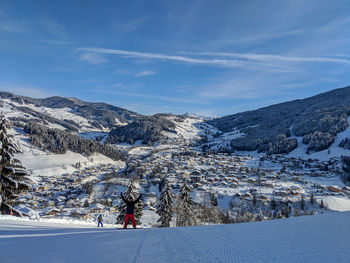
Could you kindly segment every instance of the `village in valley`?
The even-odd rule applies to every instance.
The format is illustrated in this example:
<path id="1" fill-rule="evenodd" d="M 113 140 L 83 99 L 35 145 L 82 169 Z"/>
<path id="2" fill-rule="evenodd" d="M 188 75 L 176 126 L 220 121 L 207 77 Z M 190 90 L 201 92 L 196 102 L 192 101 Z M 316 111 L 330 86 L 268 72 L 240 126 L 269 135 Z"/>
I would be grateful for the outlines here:
<path id="1" fill-rule="evenodd" d="M 59 174 L 52 176 L 40 175 L 34 190 L 28 192 L 18 200 L 27 206 L 28 210 L 36 211 L 32 217 L 37 218 L 67 218 L 91 221 L 95 220 L 98 214 L 103 214 L 108 224 L 115 224 L 120 202 L 120 193 L 126 191 L 131 178 L 137 178 L 140 187 L 138 191 L 143 194 L 143 216 L 140 222 L 147 227 L 157 227 L 157 216 L 156 211 L 162 185 L 165 180 L 171 184 L 176 203 L 176 196 L 184 183 L 190 186 L 194 207 L 203 206 L 213 207 L 222 214 L 227 222 L 247 222 L 314 214 L 325 213 L 338 197 L 350 202 L 350 187 L 345 187 L 340 178 L 342 173 L 340 159 L 331 159 L 327 161 L 305 160 L 298 158 L 291 158 L 281 155 L 245 155 L 207 152 L 201 153 L 185 146 L 164 145 L 156 147 L 141 146 L 129 148 L 130 155 L 124 166 L 109 164 L 105 164 L 89 167 L 81 167 L 81 163 L 73 164 L 74 172 Z M 209 218 L 206 223 L 224 223 L 219 220 Z"/>
<path id="2" fill-rule="evenodd" d="M 95 224 L 97 217 L 102 213 L 105 223 L 114 226 L 119 223 L 124 210 L 120 194 L 133 192 L 133 199 L 142 194 L 141 203 L 138 208 L 138 223 L 144 227 L 160 227 L 159 211 L 164 189 L 168 189 L 170 226 L 199 225 L 250 222 L 349 210 L 350 204 L 349 170 L 350 162 L 346 140 L 350 137 L 349 118 L 344 118 L 342 129 L 333 140 L 327 141 L 317 132 L 310 143 L 300 134 L 293 132 L 293 125 L 288 124 L 289 138 L 282 136 L 274 143 L 265 143 L 265 151 L 253 150 L 237 150 L 241 140 L 247 149 L 254 140 L 260 142 L 256 135 L 263 136 L 264 129 L 247 121 L 241 129 L 219 130 L 220 124 L 201 117 L 185 115 L 162 114 L 137 120 L 129 124 L 119 121 L 116 132 L 93 126 L 93 117 L 76 115 L 78 107 L 74 107 L 76 102 L 69 99 L 55 98 L 54 102 L 64 108 L 54 109 L 15 97 L 3 100 L 3 109 L 13 121 L 14 128 L 10 131 L 22 152 L 16 156 L 28 170 L 32 178 L 31 188 L 17 198 L 15 209 L 33 219 L 75 220 Z M 188 192 L 188 212 L 194 217 L 182 225 L 178 222 L 180 198 L 185 187 Z M 315 151 L 308 143 L 324 147 Z M 73 109 L 62 106 L 73 103 Z M 22 117 L 23 107 L 28 116 Z M 59 118 L 54 114 L 59 111 Z"/>

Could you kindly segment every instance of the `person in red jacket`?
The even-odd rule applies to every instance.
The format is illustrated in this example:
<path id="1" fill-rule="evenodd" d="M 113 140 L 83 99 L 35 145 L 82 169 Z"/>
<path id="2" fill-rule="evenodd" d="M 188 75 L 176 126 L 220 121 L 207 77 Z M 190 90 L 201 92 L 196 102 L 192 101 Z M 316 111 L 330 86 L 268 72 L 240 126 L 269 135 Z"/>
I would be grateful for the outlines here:
<path id="1" fill-rule="evenodd" d="M 123 195 L 122 193 L 120 194 L 122 199 L 126 204 L 126 214 L 125 218 L 124 229 L 127 228 L 128 222 L 130 218 L 132 222 L 134 228 L 136 228 L 136 223 L 134 217 L 134 212 L 135 204 L 141 199 L 142 195 L 141 195 L 134 201 L 131 196 L 126 200 Z"/>

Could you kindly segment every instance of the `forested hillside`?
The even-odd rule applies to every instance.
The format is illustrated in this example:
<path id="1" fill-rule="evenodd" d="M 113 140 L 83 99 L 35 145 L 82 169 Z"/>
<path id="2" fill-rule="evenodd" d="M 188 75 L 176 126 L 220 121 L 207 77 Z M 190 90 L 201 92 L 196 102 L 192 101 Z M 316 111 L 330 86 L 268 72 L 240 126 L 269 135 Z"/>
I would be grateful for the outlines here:
<path id="1" fill-rule="evenodd" d="M 347 116 L 350 116 L 350 87 L 346 87 L 321 94 L 306 99 L 296 100 L 267 107 L 252 111 L 248 111 L 207 121 L 208 123 L 218 128 L 223 132 L 228 132 L 237 129 L 246 135 L 241 138 L 232 140 L 230 144 L 234 150 L 258 150 L 259 152 L 276 153 L 287 153 L 297 147 L 296 140 L 291 138 L 291 127 L 293 133 L 298 136 L 303 136 L 303 143 L 308 144 L 308 150 L 313 151 L 317 151 L 325 149 L 335 140 L 335 136 L 340 132 L 345 130 L 348 126 Z"/>

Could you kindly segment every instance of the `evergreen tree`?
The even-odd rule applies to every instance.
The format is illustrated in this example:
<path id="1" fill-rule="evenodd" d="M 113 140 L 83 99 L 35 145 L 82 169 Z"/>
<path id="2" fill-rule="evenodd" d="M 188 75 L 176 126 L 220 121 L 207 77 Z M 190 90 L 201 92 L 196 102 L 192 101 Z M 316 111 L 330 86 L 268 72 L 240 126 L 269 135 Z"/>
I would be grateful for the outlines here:
<path id="1" fill-rule="evenodd" d="M 303 210 L 304 212 L 305 206 L 305 200 L 303 195 L 302 195 L 300 204 L 301 208 L 301 210 Z"/>
<path id="2" fill-rule="evenodd" d="M 141 189 L 138 179 L 134 176 L 130 181 L 127 191 L 123 194 L 126 200 L 130 197 L 134 200 L 136 200 L 139 196 L 139 189 Z M 141 199 L 140 201 L 135 204 L 135 211 L 134 209 L 135 220 L 137 224 L 140 224 L 144 205 L 144 204 Z M 120 204 L 118 208 L 120 212 L 118 216 L 117 217 L 117 223 L 120 224 L 124 224 L 125 217 L 126 213 L 126 206 L 125 202 L 121 200 Z"/>
<path id="3" fill-rule="evenodd" d="M 323 199 L 321 199 L 320 208 L 324 208 L 324 204 Z"/>
<path id="4" fill-rule="evenodd" d="M 210 197 L 210 201 L 211 205 L 216 206 L 218 206 L 218 202 L 217 195 L 214 193 L 209 192 L 211 193 L 209 193 Z"/>
<path id="5" fill-rule="evenodd" d="M 315 202 L 314 194 L 312 193 L 311 193 L 310 198 L 310 202 L 313 206 Z"/>
<path id="6" fill-rule="evenodd" d="M 186 183 L 184 183 L 177 201 L 176 208 L 176 215 L 177 213 L 176 222 L 176 226 L 189 226 L 196 225 L 196 221 L 194 216 L 193 205 L 191 194 L 191 191 L 189 187 Z"/>
<path id="7" fill-rule="evenodd" d="M 277 206 L 277 203 L 275 199 L 272 199 L 271 202 L 270 207 L 271 205 L 271 209 L 275 210 Z"/>
<path id="8" fill-rule="evenodd" d="M 172 188 L 168 181 L 166 179 L 163 186 L 163 190 L 160 195 L 159 203 L 157 208 L 157 212 L 156 212 L 160 217 L 158 221 L 159 222 L 161 227 L 170 227 L 170 223 L 173 215 L 173 201 L 174 197 L 172 192 Z"/>
<path id="9" fill-rule="evenodd" d="M 258 214 L 255 219 L 255 221 L 261 221 L 265 220 L 265 218 L 261 209 L 260 209 Z"/>
<path id="10" fill-rule="evenodd" d="M 164 189 L 163 189 L 166 183 L 167 183 L 167 179 L 165 176 L 161 181 L 158 186 L 159 193 L 162 193 Z"/>
<path id="11" fill-rule="evenodd" d="M 13 207 L 18 196 L 22 192 L 30 188 L 28 184 L 30 180 L 29 173 L 19 160 L 13 157 L 13 155 L 20 152 L 19 148 L 16 143 L 12 140 L 11 136 L 7 134 L 7 130 L 12 127 L 9 121 L 4 117 L 6 116 L 1 116 L 0 125 L 0 154 L 1 158 L 0 163 L 0 212 L 3 214 L 8 214 L 12 211 L 17 215 L 21 215 L 21 213 L 15 210 Z"/>
<path id="12" fill-rule="evenodd" d="M 257 201 L 257 197 L 255 192 L 253 195 L 252 203 L 253 201 L 253 206 L 256 207 Z"/>
<path id="13" fill-rule="evenodd" d="M 278 210 L 274 210 L 273 215 L 273 219 L 277 219 L 278 217 Z"/>
<path id="14" fill-rule="evenodd" d="M 290 210 L 289 212 L 289 206 L 287 205 L 288 206 L 284 206 L 281 213 L 282 213 L 282 216 L 286 217 L 284 218 L 289 218 L 289 214 Z"/>

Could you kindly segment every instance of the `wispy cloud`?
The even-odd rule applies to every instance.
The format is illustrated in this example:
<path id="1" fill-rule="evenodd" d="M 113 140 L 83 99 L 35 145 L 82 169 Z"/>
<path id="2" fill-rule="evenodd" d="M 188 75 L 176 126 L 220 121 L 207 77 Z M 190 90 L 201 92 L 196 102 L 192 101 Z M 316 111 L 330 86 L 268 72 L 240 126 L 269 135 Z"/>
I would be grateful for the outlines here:
<path id="1" fill-rule="evenodd" d="M 60 39 L 65 39 L 69 36 L 68 35 L 66 31 L 63 26 L 56 22 L 48 19 L 44 19 L 38 21 L 41 26 L 49 33 L 59 38 Z"/>
<path id="2" fill-rule="evenodd" d="M 38 42 L 39 42 L 47 44 L 58 45 L 71 45 L 74 43 L 69 41 L 55 40 L 47 40 L 43 39 L 45 40 L 38 40 Z"/>
<path id="3" fill-rule="evenodd" d="M 238 68 L 246 67 L 251 68 L 255 68 L 263 66 L 280 70 L 287 70 L 285 71 L 292 70 L 285 66 L 274 65 L 260 62 L 253 62 L 241 60 L 233 59 L 218 59 L 216 58 L 212 59 L 208 59 L 196 58 L 184 56 L 172 55 L 153 53 L 140 52 L 136 51 L 131 51 L 115 49 L 98 48 L 90 47 L 83 47 L 78 49 L 78 51 L 87 52 L 90 54 L 96 53 L 94 54 L 118 55 L 130 58 L 139 58 L 160 60 L 167 61 L 173 61 L 186 63 L 191 64 L 195 64 L 217 66 L 223 67 Z"/>
<path id="4" fill-rule="evenodd" d="M 256 69 L 262 71 L 274 71 L 295 72 L 299 69 L 294 65 L 297 63 L 332 63 L 350 65 L 350 59 L 343 57 L 329 57 L 324 56 L 312 57 L 290 56 L 286 55 L 264 54 L 248 53 L 242 53 L 206 52 L 181 52 L 185 55 L 172 55 L 123 50 L 115 49 L 84 47 L 77 50 L 84 52 L 82 56 L 87 58 L 81 59 L 90 62 L 88 63 L 96 64 L 106 62 L 102 59 L 94 59 L 94 57 L 99 58 L 98 54 L 111 55 L 117 55 L 129 58 L 148 59 L 155 60 L 172 61 L 193 64 L 216 66 L 219 67 Z M 142 71 L 135 76 L 139 77 L 154 74 L 152 71 Z M 203 56 L 212 57 L 214 58 L 203 58 Z"/>
<path id="5" fill-rule="evenodd" d="M 17 21 L 9 20 L 10 21 L 6 21 L 0 22 L 0 31 L 3 31 L 13 33 L 25 33 L 31 30 L 26 23 Z"/>
<path id="6" fill-rule="evenodd" d="M 117 23 L 115 26 L 115 28 L 119 31 L 126 32 L 130 32 L 135 30 L 139 28 L 145 24 L 152 16 L 153 15 L 148 15 L 129 21 L 125 23 Z"/>
<path id="7" fill-rule="evenodd" d="M 104 57 L 97 53 L 89 52 L 84 52 L 79 55 L 79 60 L 84 61 L 90 64 L 98 64 L 105 63 L 108 61 Z"/>
<path id="8" fill-rule="evenodd" d="M 145 71 L 142 71 L 134 75 L 137 77 L 148 76 L 157 74 L 155 73 L 157 72 L 147 70 L 143 70 Z"/>
<path id="9" fill-rule="evenodd" d="M 341 58 L 333 57 L 303 57 L 291 56 L 279 55 L 265 54 L 243 53 L 232 53 L 212 52 L 199 52 L 195 53 L 190 53 L 192 54 L 210 56 L 214 56 L 227 57 L 238 58 L 242 59 L 258 61 L 275 62 L 283 61 L 286 62 L 305 62 L 326 63 L 333 63 L 350 64 L 350 59 Z"/>

